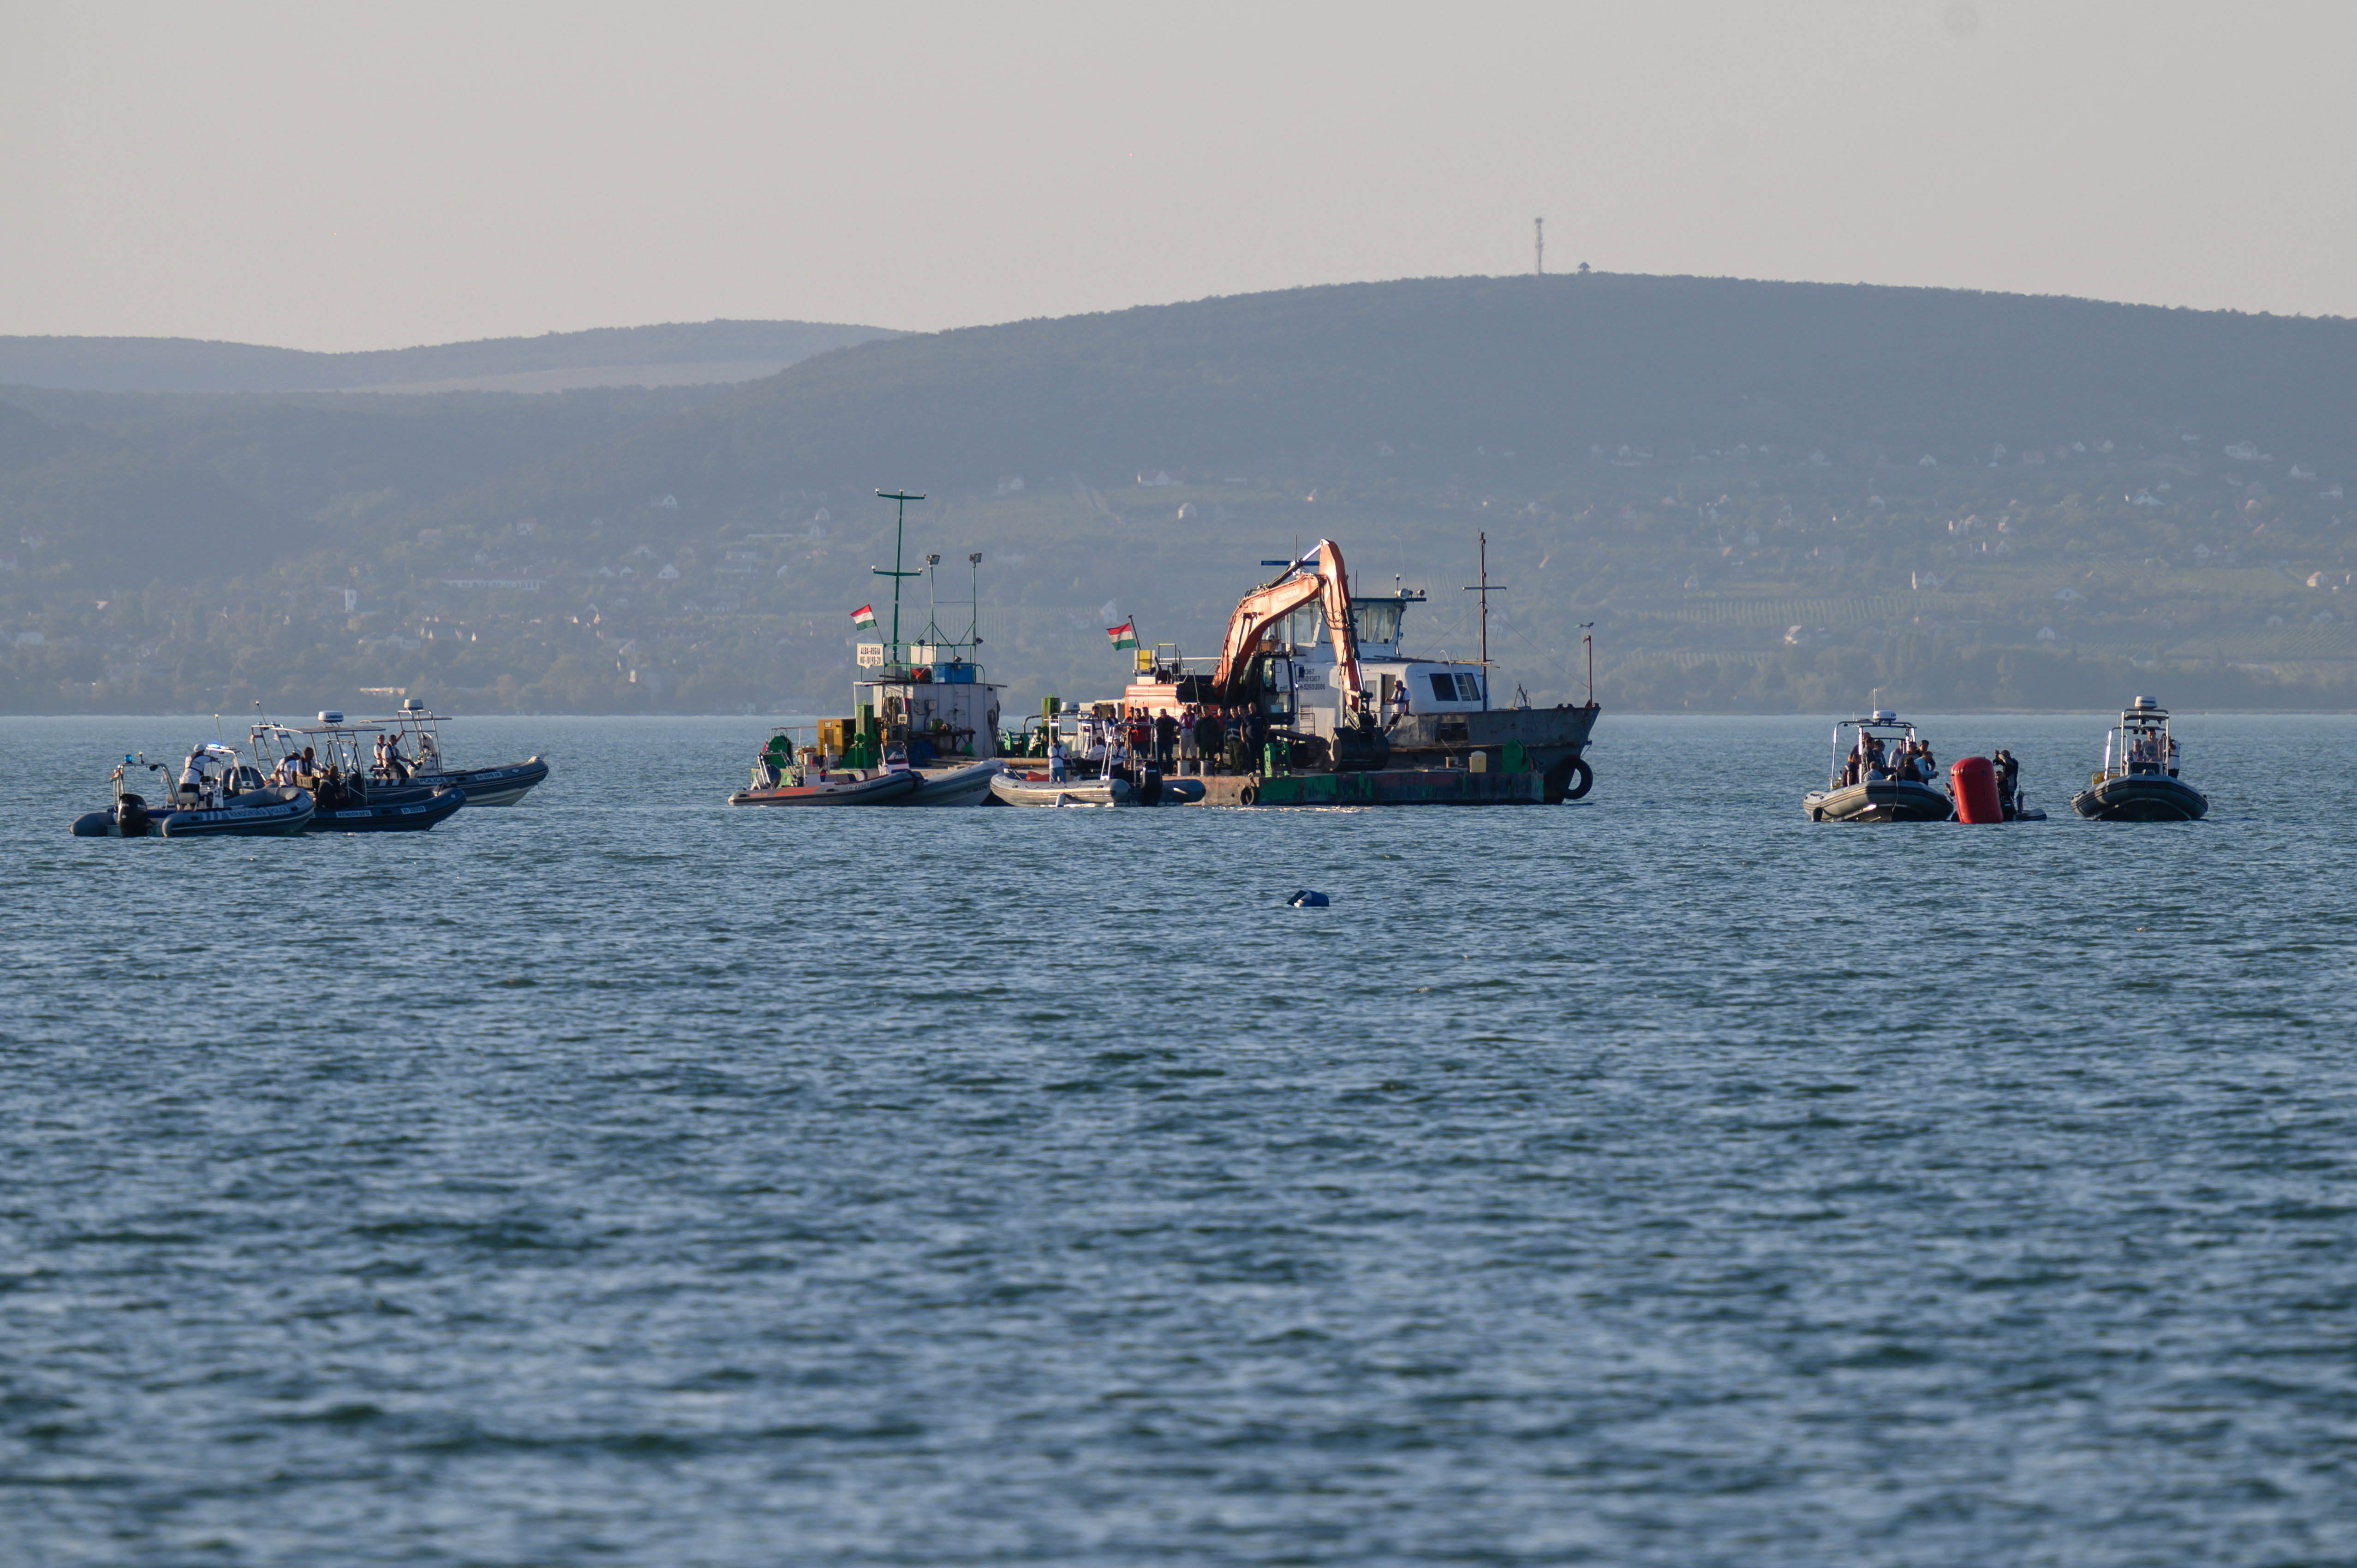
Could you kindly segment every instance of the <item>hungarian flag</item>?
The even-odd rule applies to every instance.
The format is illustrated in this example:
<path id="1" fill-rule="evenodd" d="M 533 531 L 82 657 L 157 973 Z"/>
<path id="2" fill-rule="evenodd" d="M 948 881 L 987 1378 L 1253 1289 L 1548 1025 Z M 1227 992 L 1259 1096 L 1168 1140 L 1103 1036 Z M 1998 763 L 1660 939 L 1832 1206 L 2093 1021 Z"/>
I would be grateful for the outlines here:
<path id="1" fill-rule="evenodd" d="M 856 628 L 862 629 L 874 628 L 877 624 L 877 618 L 871 605 L 864 605 L 851 614 Z"/>
<path id="2" fill-rule="evenodd" d="M 1107 634 L 1114 649 L 1135 648 L 1137 644 L 1134 632 L 1134 618 L 1117 627 L 1107 628 Z"/>

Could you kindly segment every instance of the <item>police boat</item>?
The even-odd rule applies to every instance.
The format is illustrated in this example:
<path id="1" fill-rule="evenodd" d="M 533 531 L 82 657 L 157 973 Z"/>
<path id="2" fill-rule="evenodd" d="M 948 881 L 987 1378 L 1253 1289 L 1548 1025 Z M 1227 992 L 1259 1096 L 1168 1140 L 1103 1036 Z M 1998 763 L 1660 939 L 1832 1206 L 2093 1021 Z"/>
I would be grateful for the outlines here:
<path id="1" fill-rule="evenodd" d="M 283 836 L 304 833 L 316 811 L 315 797 L 300 787 L 273 785 L 233 747 L 216 742 L 204 742 L 193 747 L 179 783 L 173 784 L 167 768 L 145 760 L 143 754 L 127 755 L 110 775 L 114 801 L 106 810 L 84 813 L 71 824 L 71 833 L 79 837 L 156 837 L 175 838 Z M 155 774 L 156 801 L 128 788 L 142 770 Z"/>
<path id="2" fill-rule="evenodd" d="M 426 832 L 469 802 L 464 789 L 402 776 L 402 764 L 382 754 L 377 744 L 386 732 L 376 725 L 348 723 L 340 712 L 326 711 L 310 725 L 286 725 L 265 721 L 251 726 L 250 739 L 255 757 L 281 777 L 291 775 L 311 789 L 317 805 L 308 832 Z"/>
<path id="3" fill-rule="evenodd" d="M 1918 738 L 1915 726 L 1889 710 L 1877 710 L 1863 717 L 1837 720 L 1833 730 L 1833 769 L 1826 788 L 1804 795 L 1803 807 L 1812 822 L 1946 822 L 1955 814 L 1952 796 L 1931 781 L 1940 776 L 1927 751 L 1920 762 L 1901 756 Z"/>
<path id="4" fill-rule="evenodd" d="M 2178 746 L 2169 731 L 2169 714 L 2149 696 L 2138 696 L 2120 714 L 2116 726 L 2106 732 L 2103 765 L 2091 778 L 2090 787 L 2072 797 L 2071 806 L 2082 817 L 2095 820 L 2141 822 L 2200 820 L 2207 811 L 2207 796 L 2179 779 Z"/>
<path id="5" fill-rule="evenodd" d="M 438 728 L 447 716 L 434 714 L 418 699 L 405 699 L 394 715 L 363 722 L 390 733 L 409 768 L 409 785 L 463 789 L 467 804 L 478 807 L 511 807 L 549 775 L 549 764 L 538 754 L 523 761 L 486 768 L 460 768 L 447 765 Z"/>

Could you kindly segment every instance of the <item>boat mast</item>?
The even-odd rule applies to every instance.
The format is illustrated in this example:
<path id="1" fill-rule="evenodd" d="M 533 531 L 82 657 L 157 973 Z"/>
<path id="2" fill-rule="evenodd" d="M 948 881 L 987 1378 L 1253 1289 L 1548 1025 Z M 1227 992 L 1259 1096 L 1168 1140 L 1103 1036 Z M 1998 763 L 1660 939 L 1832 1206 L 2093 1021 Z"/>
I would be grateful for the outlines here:
<path id="1" fill-rule="evenodd" d="M 879 498 L 892 499 L 897 503 L 895 567 L 888 572 L 879 568 L 871 568 L 871 574 L 891 577 L 894 581 L 892 635 L 892 660 L 898 663 L 900 648 L 899 630 L 900 579 L 920 575 L 901 570 L 901 547 L 905 528 L 905 505 L 910 500 L 923 500 L 925 495 L 901 492 L 884 492 L 879 489 L 876 493 Z"/>
<path id="2" fill-rule="evenodd" d="M 1486 531 L 1479 534 L 1480 583 L 1477 585 L 1467 585 L 1463 591 L 1475 592 L 1480 596 L 1480 663 L 1483 671 L 1481 698 L 1483 712 L 1490 709 L 1490 660 L 1488 655 L 1487 632 L 1488 596 L 1494 590 L 1488 581 L 1486 568 Z"/>

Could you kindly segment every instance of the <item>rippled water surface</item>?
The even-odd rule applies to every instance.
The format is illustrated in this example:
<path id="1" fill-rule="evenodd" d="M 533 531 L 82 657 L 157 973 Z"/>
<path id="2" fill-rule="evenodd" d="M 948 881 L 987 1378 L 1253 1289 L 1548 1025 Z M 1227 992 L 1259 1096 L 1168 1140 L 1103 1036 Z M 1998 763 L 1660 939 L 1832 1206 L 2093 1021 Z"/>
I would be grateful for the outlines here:
<path id="1" fill-rule="evenodd" d="M 2351 721 L 2189 717 L 2179 733 L 2214 814 L 2201 825 L 2090 825 L 2061 810 L 2094 759 L 2101 718 L 1932 721 L 1943 756 L 2010 744 L 2055 822 L 2003 828 L 1810 826 L 1797 800 L 1824 776 L 1824 723 L 1605 718 L 1590 799 L 1561 809 L 1357 811 L 731 811 L 759 721 L 478 720 L 453 727 L 457 761 L 549 755 L 553 779 L 516 810 L 464 811 L 429 835 L 201 843 L 70 840 L 113 754 L 185 750 L 191 721 L 0 720 L 0 1560 L 30 1563 L 2284 1563 L 2357 1561 L 2357 1208 Z"/>

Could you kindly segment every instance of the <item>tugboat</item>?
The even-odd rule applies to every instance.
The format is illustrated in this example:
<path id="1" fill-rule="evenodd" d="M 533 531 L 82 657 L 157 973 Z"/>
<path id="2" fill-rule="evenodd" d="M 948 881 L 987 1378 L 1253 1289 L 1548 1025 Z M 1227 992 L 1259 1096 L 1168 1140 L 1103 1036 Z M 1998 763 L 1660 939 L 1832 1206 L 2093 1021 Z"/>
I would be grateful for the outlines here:
<path id="1" fill-rule="evenodd" d="M 469 802 L 468 794 L 456 787 L 391 777 L 376 764 L 375 741 L 386 732 L 377 725 L 348 724 L 340 712 L 320 712 L 314 725 L 291 726 L 264 722 L 253 725 L 249 735 L 255 755 L 274 770 L 309 779 L 317 809 L 307 827 L 310 832 L 426 832 Z M 362 739 L 368 740 L 371 755 L 362 761 Z"/>
<path id="2" fill-rule="evenodd" d="M 1804 796 L 1803 806 L 1812 822 L 1946 822 L 1954 815 L 1954 802 L 1949 794 L 1918 775 L 1939 776 L 1925 747 L 1920 763 L 1900 754 L 1918 750 L 1917 728 L 1889 710 L 1877 710 L 1865 716 L 1836 721 L 1833 734 L 1833 768 L 1827 787 Z M 1844 730 L 1855 732 L 1846 746 Z"/>
<path id="3" fill-rule="evenodd" d="M 2138 695 L 2120 714 L 2117 725 L 2106 733 L 2103 767 L 2092 776 L 2090 787 L 2072 798 L 2072 807 L 2081 817 L 2096 820 L 2141 822 L 2200 820 L 2210 803 L 2202 793 L 2179 778 L 2178 746 L 2169 730 L 2169 714 L 2150 697 Z"/>
<path id="4" fill-rule="evenodd" d="M 538 754 L 522 762 L 488 768 L 457 768 L 447 765 L 437 727 L 447 715 L 436 715 L 416 699 L 405 699 L 397 714 L 385 718 L 359 721 L 363 725 L 390 732 L 410 765 L 409 785 L 463 789 L 468 806 L 501 807 L 513 805 L 549 775 L 549 764 Z"/>
<path id="5" fill-rule="evenodd" d="M 107 810 L 84 813 L 70 825 L 76 837 L 165 837 L 286 836 L 304 833 L 316 810 L 313 796 L 302 788 L 268 785 L 260 770 L 242 759 L 234 747 L 210 741 L 192 748 L 180 785 L 173 786 L 164 765 L 146 762 L 142 753 L 127 757 L 110 775 L 114 801 Z M 141 768 L 157 775 L 158 804 L 151 805 L 143 795 L 126 789 L 126 773 Z M 210 767 L 217 759 L 221 765 L 218 774 Z"/>

